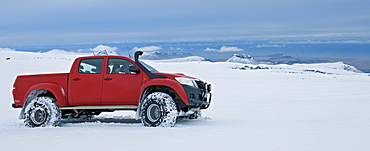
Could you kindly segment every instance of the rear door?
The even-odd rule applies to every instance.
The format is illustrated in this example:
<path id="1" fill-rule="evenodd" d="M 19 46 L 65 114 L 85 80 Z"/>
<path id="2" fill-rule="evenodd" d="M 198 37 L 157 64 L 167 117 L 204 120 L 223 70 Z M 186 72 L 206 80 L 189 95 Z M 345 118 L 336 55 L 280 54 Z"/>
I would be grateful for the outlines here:
<path id="1" fill-rule="evenodd" d="M 104 58 L 91 58 L 87 59 L 81 59 L 78 69 L 76 68 L 74 69 L 79 71 L 71 71 L 70 80 L 69 90 L 70 100 L 70 105 L 74 106 L 75 105 L 100 105 L 100 103 L 102 88 L 103 74 L 102 70 Z"/>
<path id="2" fill-rule="evenodd" d="M 136 66 L 131 62 L 123 58 L 115 58 L 113 57 L 108 59 L 106 71 L 104 74 L 103 82 L 102 99 L 102 104 L 109 105 L 137 105 L 140 95 L 140 90 L 142 83 L 142 73 L 137 73 L 129 71 L 130 66 Z"/>

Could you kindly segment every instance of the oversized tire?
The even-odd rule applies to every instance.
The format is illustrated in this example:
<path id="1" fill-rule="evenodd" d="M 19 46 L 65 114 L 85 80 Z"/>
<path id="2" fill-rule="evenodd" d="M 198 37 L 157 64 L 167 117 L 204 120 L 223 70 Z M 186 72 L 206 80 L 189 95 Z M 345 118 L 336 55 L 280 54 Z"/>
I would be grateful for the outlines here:
<path id="1" fill-rule="evenodd" d="M 29 102 L 26 106 L 24 110 L 24 114 L 25 120 L 24 122 L 26 127 L 41 127 L 58 126 L 60 122 L 61 118 L 61 112 L 59 108 L 56 104 L 54 99 L 50 97 L 37 97 Z"/>
<path id="2" fill-rule="evenodd" d="M 174 123 L 175 125 L 178 114 L 178 112 L 175 104 L 172 97 L 169 95 L 165 93 L 161 92 L 155 92 L 150 94 L 146 97 L 142 103 L 141 108 L 141 122 L 145 125 L 143 126 L 155 127 L 159 126 L 168 127 L 174 126 Z"/>

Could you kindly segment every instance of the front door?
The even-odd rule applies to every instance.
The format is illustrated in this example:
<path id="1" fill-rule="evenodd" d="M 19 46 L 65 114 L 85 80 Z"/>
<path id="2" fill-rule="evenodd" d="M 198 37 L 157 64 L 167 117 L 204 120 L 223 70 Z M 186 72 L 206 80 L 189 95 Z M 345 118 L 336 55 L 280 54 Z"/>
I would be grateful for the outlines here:
<path id="1" fill-rule="evenodd" d="M 79 105 L 100 105 L 101 94 L 102 90 L 102 83 L 103 79 L 102 66 L 104 58 L 94 58 L 92 59 L 82 59 L 80 62 L 78 71 L 72 71 L 70 77 L 70 90 L 71 96 L 70 101 L 70 105 L 76 106 Z"/>
<path id="2" fill-rule="evenodd" d="M 119 58 L 108 58 L 107 70 L 104 74 L 103 83 L 102 100 L 102 104 L 109 105 L 137 105 L 139 100 L 140 94 L 140 90 L 142 83 L 142 73 L 137 73 L 129 71 L 130 66 L 135 66 L 133 63 L 125 59 Z"/>

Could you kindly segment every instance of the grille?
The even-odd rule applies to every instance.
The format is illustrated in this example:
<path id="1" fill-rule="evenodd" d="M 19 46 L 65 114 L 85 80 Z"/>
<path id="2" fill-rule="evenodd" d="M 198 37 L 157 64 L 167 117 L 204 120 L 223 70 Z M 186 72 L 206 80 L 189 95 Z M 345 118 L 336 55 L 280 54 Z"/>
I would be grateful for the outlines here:
<path id="1" fill-rule="evenodd" d="M 206 87 L 205 83 L 202 81 L 198 80 L 194 81 L 197 83 L 198 88 L 203 89 L 207 88 Z"/>

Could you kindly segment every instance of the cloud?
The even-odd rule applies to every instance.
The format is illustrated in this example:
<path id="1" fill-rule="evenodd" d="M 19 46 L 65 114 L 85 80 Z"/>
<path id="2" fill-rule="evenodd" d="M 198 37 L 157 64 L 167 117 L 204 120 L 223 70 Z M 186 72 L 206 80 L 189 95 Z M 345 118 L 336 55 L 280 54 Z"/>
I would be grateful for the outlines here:
<path id="1" fill-rule="evenodd" d="M 221 52 L 233 52 L 244 51 L 244 49 L 242 49 L 235 47 L 222 46 L 220 49 L 215 49 L 207 47 L 204 51 L 208 51 Z"/>
<path id="2" fill-rule="evenodd" d="M 302 41 L 283 41 L 271 42 L 269 43 L 284 44 L 370 44 L 370 40 L 304 40 Z"/>
<path id="3" fill-rule="evenodd" d="M 104 45 L 99 45 L 94 48 L 85 49 L 81 49 L 77 50 L 77 52 L 82 53 L 96 53 L 101 52 L 105 50 L 108 54 L 117 54 L 117 51 L 115 51 L 119 49 L 116 47 L 112 47 Z"/>
<path id="4" fill-rule="evenodd" d="M 216 51 L 217 52 L 221 50 L 215 49 L 213 49 L 208 47 L 203 51 Z"/>
<path id="5" fill-rule="evenodd" d="M 271 45 L 267 44 L 263 44 L 261 45 L 257 45 L 256 48 L 278 48 L 285 47 L 285 45 L 281 45 L 271 44 L 273 45 L 269 44 Z"/>
<path id="6" fill-rule="evenodd" d="M 183 48 L 173 47 L 168 48 L 171 50 L 173 50 L 182 51 L 186 49 Z"/>
<path id="7" fill-rule="evenodd" d="M 131 50 L 136 51 L 140 51 L 147 52 L 156 51 L 162 49 L 161 47 L 155 46 L 149 46 L 145 47 L 135 47 Z"/>
<path id="8" fill-rule="evenodd" d="M 354 33 L 363 33 L 369 31 L 369 17 L 370 11 L 369 7 L 370 1 L 358 3 L 349 3 L 344 0 L 316 1 L 297 1 L 287 0 L 283 1 L 267 0 L 262 3 L 258 1 L 235 0 L 226 2 L 222 1 L 213 1 L 209 0 L 203 1 L 161 1 L 164 5 L 157 5 L 158 1 L 148 1 L 140 0 L 132 1 L 114 0 L 101 2 L 96 0 L 74 0 L 52 1 L 48 0 L 24 1 L 13 0 L 5 2 L 0 5 L 0 11 L 1 25 L 7 28 L 0 28 L 0 43 L 7 46 L 51 44 L 92 43 L 96 44 L 122 40 L 147 42 L 160 40 L 167 41 L 173 41 L 185 39 L 185 41 L 222 39 L 241 40 L 263 37 L 303 34 Z M 248 15 L 242 14 L 253 14 L 253 19 Z M 128 14 L 132 15 L 111 15 L 114 14 Z M 136 32 L 141 30 L 145 28 L 145 32 Z M 207 22 L 201 21 L 207 17 Z M 95 19 L 99 15 L 99 22 Z M 364 39 L 369 37 L 363 34 Z M 342 11 L 344 10 L 357 10 L 355 11 Z M 332 6 L 329 11 L 327 6 Z M 125 9 L 121 9 L 123 5 Z"/>
<path id="9" fill-rule="evenodd" d="M 106 50 L 108 52 L 113 52 L 117 50 L 119 48 L 115 47 L 112 47 L 104 45 L 99 45 L 96 47 L 89 50 L 91 50 L 95 52 L 103 51 Z"/>

